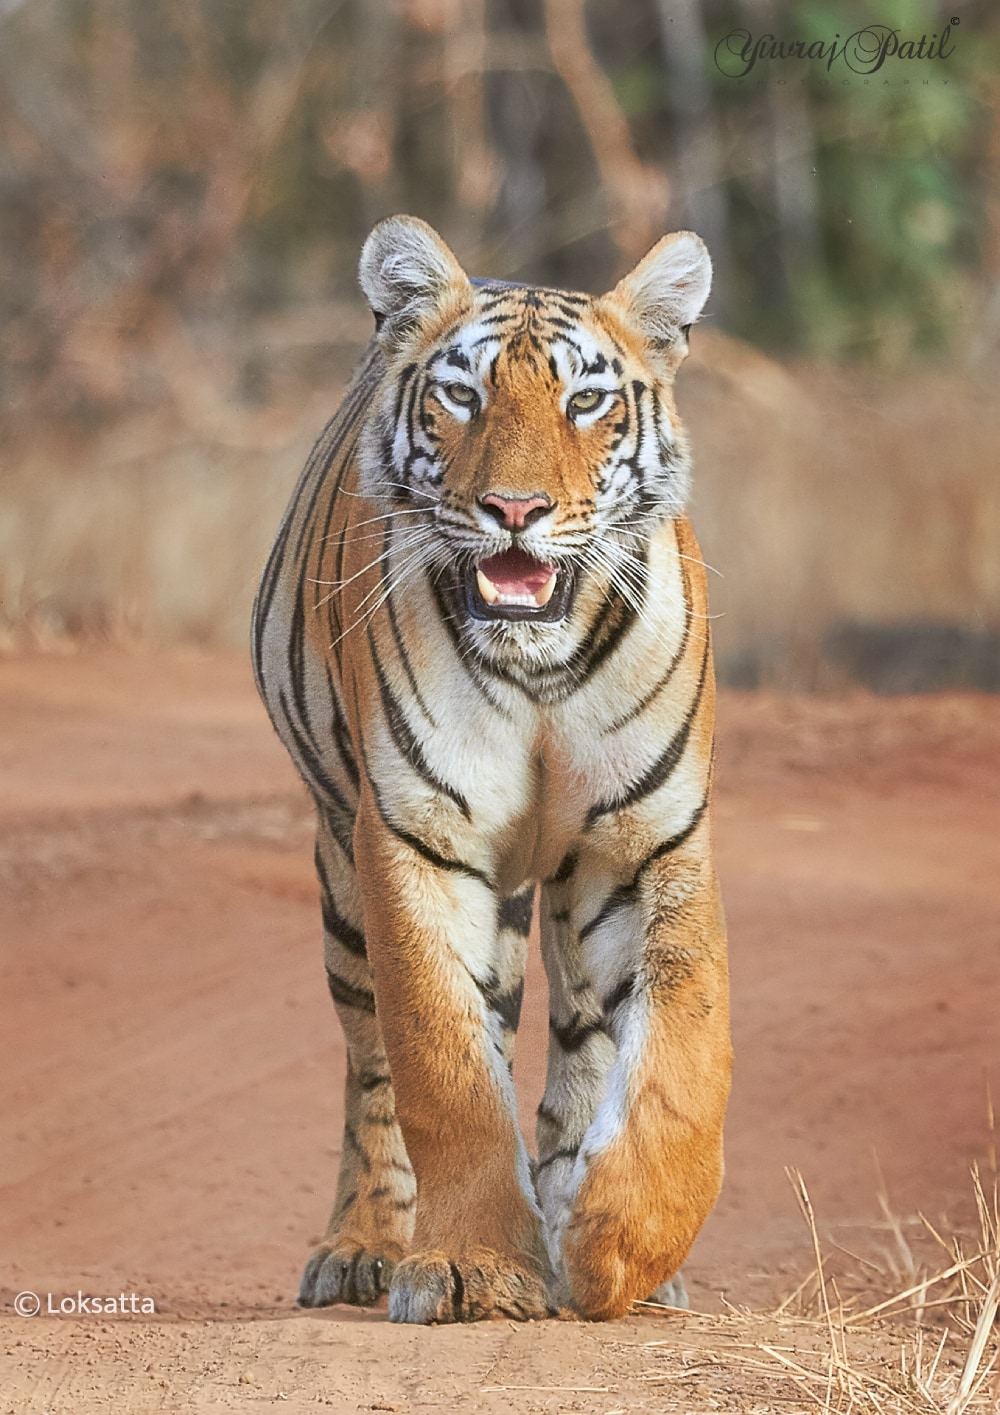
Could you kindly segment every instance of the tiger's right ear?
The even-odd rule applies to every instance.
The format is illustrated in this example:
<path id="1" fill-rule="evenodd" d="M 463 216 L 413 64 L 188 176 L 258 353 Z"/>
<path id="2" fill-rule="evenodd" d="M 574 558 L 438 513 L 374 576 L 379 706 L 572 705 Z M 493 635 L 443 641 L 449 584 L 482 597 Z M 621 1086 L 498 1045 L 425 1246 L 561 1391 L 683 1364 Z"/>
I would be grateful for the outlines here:
<path id="1" fill-rule="evenodd" d="M 379 342 L 391 347 L 426 315 L 439 305 L 448 292 L 463 293 L 470 288 L 468 278 L 447 245 L 428 224 L 417 218 L 398 214 L 377 224 L 365 242 L 359 262 L 359 281 L 374 315 Z"/>

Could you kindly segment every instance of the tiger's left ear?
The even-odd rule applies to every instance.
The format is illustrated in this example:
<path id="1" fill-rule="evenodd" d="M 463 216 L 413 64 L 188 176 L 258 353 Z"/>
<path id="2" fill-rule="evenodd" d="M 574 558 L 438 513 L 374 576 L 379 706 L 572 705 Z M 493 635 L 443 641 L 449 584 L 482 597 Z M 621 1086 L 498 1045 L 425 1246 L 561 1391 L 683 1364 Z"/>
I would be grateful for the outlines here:
<path id="1" fill-rule="evenodd" d="M 688 328 L 700 317 L 710 291 L 712 274 L 711 261 L 705 244 L 695 233 L 683 231 L 663 237 L 629 274 L 625 276 L 605 298 L 629 324 L 638 329 L 653 345 L 665 350 L 674 349 L 682 355 L 686 350 Z"/>

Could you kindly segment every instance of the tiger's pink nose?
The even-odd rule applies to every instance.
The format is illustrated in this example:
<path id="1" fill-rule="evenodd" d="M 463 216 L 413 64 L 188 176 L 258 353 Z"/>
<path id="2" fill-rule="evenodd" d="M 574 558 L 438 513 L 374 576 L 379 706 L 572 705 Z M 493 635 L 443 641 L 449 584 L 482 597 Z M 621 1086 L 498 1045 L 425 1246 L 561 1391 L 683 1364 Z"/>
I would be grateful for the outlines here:
<path id="1" fill-rule="evenodd" d="M 528 497 L 513 497 L 500 494 L 489 494 L 480 498 L 480 505 L 503 526 L 510 530 L 521 530 L 553 507 L 552 499 L 543 493 Z"/>

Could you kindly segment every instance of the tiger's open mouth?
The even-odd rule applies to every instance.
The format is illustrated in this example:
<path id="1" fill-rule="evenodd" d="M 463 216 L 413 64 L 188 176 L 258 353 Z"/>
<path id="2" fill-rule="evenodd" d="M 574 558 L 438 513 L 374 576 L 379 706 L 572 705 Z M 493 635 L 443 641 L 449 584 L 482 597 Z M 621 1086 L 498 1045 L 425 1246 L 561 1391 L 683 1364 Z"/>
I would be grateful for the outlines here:
<path id="1" fill-rule="evenodd" d="M 465 577 L 466 608 L 472 617 L 484 620 L 521 620 L 554 621 L 564 618 L 569 610 L 573 587 L 573 577 L 568 568 L 540 561 L 515 547 L 500 554 L 489 557 L 467 571 Z"/>

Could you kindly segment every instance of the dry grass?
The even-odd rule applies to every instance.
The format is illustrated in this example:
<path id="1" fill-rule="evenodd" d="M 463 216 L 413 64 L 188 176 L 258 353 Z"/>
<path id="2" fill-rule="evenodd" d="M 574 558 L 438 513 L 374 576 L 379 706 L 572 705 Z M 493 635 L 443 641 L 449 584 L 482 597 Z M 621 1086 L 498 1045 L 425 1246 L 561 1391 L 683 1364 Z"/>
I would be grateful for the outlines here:
<path id="1" fill-rule="evenodd" d="M 892 1248 L 882 1250 L 880 1263 L 850 1252 L 853 1265 L 840 1277 L 831 1275 L 832 1257 L 824 1248 L 807 1188 L 800 1172 L 788 1173 L 810 1237 L 814 1265 L 799 1285 L 772 1313 L 733 1309 L 720 1316 L 686 1314 L 684 1335 L 642 1343 L 656 1364 L 643 1378 L 663 1394 L 662 1411 L 738 1410 L 748 1415 L 817 1410 L 832 1415 L 951 1415 L 1000 1410 L 1000 1335 L 996 1326 L 1000 1299 L 1000 1225 L 995 1148 L 991 1142 L 989 1181 L 974 1168 L 972 1178 L 979 1226 L 971 1241 L 955 1235 L 946 1240 L 922 1214 L 913 1220 L 932 1249 L 941 1249 L 948 1259 L 935 1268 L 919 1261 L 880 1179 L 879 1203 Z M 839 1286 L 847 1278 L 859 1289 L 846 1297 Z M 887 1279 L 904 1282 L 887 1291 Z"/>

